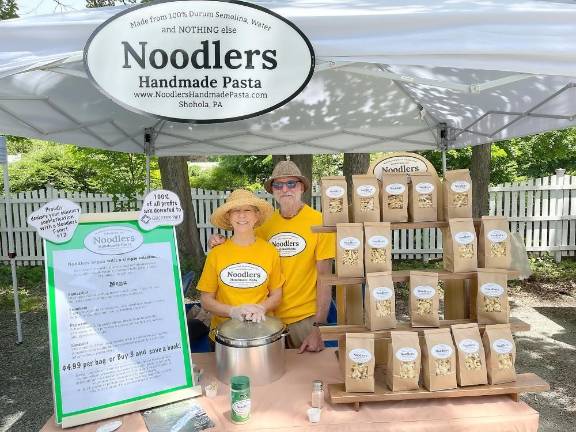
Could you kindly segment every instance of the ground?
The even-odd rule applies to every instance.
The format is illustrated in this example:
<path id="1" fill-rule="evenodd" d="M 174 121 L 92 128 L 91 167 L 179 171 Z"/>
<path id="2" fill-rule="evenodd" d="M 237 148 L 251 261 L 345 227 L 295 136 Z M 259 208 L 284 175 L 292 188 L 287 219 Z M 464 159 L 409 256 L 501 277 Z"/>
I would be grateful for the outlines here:
<path id="1" fill-rule="evenodd" d="M 540 413 L 540 432 L 576 431 L 576 262 L 565 261 L 559 266 L 549 260 L 532 260 L 536 275 L 529 280 L 511 284 L 512 315 L 520 318 L 531 325 L 532 331 L 516 333 L 517 355 L 516 367 L 519 372 L 534 372 L 551 384 L 551 392 L 523 395 L 522 399 Z M 19 284 L 24 287 L 21 298 L 23 310 L 22 323 L 24 334 L 24 344 L 15 345 L 15 324 L 11 296 L 9 268 L 0 265 L 0 364 L 2 368 L 0 375 L 0 432 L 29 432 L 39 430 L 53 412 L 47 322 L 42 269 L 19 269 Z"/>

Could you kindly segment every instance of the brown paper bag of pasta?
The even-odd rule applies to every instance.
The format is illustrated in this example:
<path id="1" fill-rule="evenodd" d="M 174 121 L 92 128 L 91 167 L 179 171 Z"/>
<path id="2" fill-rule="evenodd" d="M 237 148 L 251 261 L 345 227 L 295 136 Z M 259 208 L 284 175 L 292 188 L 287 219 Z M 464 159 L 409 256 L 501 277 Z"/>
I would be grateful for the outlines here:
<path id="1" fill-rule="evenodd" d="M 381 190 L 382 198 L 382 202 L 381 206 L 382 210 L 382 221 L 391 222 L 408 222 L 408 179 L 406 174 L 389 174 L 383 172 L 382 179 L 382 186 Z"/>
<path id="2" fill-rule="evenodd" d="M 511 238 L 508 221 L 506 217 L 492 216 L 483 216 L 480 231 L 478 242 L 478 261 L 479 267 L 491 268 L 510 269 L 512 262 L 512 251 Z"/>
<path id="3" fill-rule="evenodd" d="M 516 357 L 516 350 L 509 324 L 497 324 L 486 326 L 482 340 L 486 355 L 488 382 L 490 384 L 496 384 L 516 381 L 515 361 Z"/>
<path id="4" fill-rule="evenodd" d="M 451 272 L 463 272 L 474 271 L 478 268 L 477 257 L 477 239 L 472 219 L 450 219 L 448 227 L 443 229 L 443 257 L 444 269 Z"/>
<path id="5" fill-rule="evenodd" d="M 438 211 L 438 196 L 436 176 L 428 172 L 416 172 L 410 174 L 409 203 L 409 211 L 410 221 L 414 222 L 437 221 Z"/>
<path id="6" fill-rule="evenodd" d="M 443 186 L 443 195 L 444 217 L 446 221 L 453 218 L 472 218 L 472 183 L 469 171 L 468 169 L 459 169 L 461 170 L 446 171 Z"/>
<path id="7" fill-rule="evenodd" d="M 337 224 L 336 271 L 338 277 L 364 277 L 364 259 L 363 255 L 364 249 L 363 240 L 364 236 L 363 229 L 363 224 L 359 223 L 341 223 Z"/>
<path id="8" fill-rule="evenodd" d="M 438 280 L 438 274 L 430 272 L 411 271 L 409 283 L 410 291 L 409 295 L 410 307 L 409 306 L 412 327 L 439 327 L 439 303 Z"/>
<path id="9" fill-rule="evenodd" d="M 374 335 L 370 333 L 346 333 L 346 355 L 345 386 L 346 392 L 374 392 L 374 367 L 375 363 L 374 352 Z"/>
<path id="10" fill-rule="evenodd" d="M 477 302 L 476 306 L 477 316 L 477 322 L 480 324 L 504 324 L 509 323 L 509 317 L 510 313 L 509 302 L 507 291 L 507 270 L 499 269 L 479 269 L 477 274 L 478 282 Z"/>
<path id="11" fill-rule="evenodd" d="M 434 391 L 457 388 L 456 371 L 456 354 L 452 340 L 450 330 L 446 328 L 436 329 L 424 330 L 424 338 L 422 348 L 423 379 L 425 388 L 430 391 Z"/>
<path id="12" fill-rule="evenodd" d="M 381 214 L 380 211 L 380 198 L 379 183 L 376 177 L 372 175 L 352 175 L 353 191 L 352 197 L 353 203 L 353 222 L 379 222 Z"/>
<path id="13" fill-rule="evenodd" d="M 334 226 L 338 223 L 345 223 L 349 221 L 348 210 L 347 185 L 346 180 L 344 176 L 334 176 L 330 177 L 325 177 L 321 178 L 321 201 L 323 221 L 323 226 Z"/>
<path id="14" fill-rule="evenodd" d="M 388 271 L 392 271 L 392 235 L 389 222 L 364 222 L 365 266 L 365 272 L 368 273 Z"/>
<path id="15" fill-rule="evenodd" d="M 364 304 L 365 310 L 365 326 L 372 331 L 378 330 L 396 328 L 395 305 L 395 292 L 392 277 L 392 272 L 380 272 L 378 273 L 368 273 L 366 276 L 366 283 Z"/>
<path id="16" fill-rule="evenodd" d="M 466 386 L 487 384 L 487 375 L 485 354 L 478 326 L 475 322 L 467 324 L 457 324 L 451 326 L 452 334 L 457 354 L 457 382 L 459 386 Z"/>
<path id="17" fill-rule="evenodd" d="M 418 332 L 412 332 L 392 331 L 390 343 L 388 347 L 388 359 L 386 373 L 386 384 L 392 392 L 398 391 L 413 390 L 419 389 L 419 383 L 421 364 L 421 353 Z"/>

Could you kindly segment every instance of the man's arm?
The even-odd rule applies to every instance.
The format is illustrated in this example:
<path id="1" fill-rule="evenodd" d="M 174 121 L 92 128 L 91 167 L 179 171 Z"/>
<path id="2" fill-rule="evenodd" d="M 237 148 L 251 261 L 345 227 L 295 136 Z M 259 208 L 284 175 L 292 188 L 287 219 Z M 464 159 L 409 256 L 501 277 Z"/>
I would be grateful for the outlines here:
<path id="1" fill-rule="evenodd" d="M 318 276 L 316 286 L 316 301 L 317 309 L 314 321 L 320 323 L 324 323 L 326 322 L 332 296 L 332 287 L 330 284 L 322 283 Z M 314 327 L 305 339 L 300 347 L 298 352 L 310 351 L 315 352 L 323 350 L 324 346 L 320 331 L 318 327 Z M 332 269 L 332 259 L 316 261 L 317 271 L 318 275 L 331 273 Z"/>

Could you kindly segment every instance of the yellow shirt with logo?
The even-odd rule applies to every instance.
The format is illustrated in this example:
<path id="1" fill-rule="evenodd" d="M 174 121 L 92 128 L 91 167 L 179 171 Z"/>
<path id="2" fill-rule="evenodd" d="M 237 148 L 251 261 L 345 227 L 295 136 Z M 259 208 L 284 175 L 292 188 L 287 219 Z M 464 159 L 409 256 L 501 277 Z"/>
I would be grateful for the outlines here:
<path id="1" fill-rule="evenodd" d="M 322 214 L 305 204 L 296 216 L 290 219 L 283 218 L 277 209 L 273 214 L 263 225 L 256 229 L 256 235 L 268 241 L 275 246 L 279 253 L 283 271 L 286 278 L 283 288 L 282 304 L 275 310 L 275 315 L 281 319 L 287 324 L 297 322 L 314 315 L 316 311 L 316 290 L 317 274 L 316 261 L 335 258 L 335 235 L 328 233 L 313 233 L 310 228 L 315 225 L 322 225 Z"/>
<path id="2" fill-rule="evenodd" d="M 216 247 L 209 252 L 197 287 L 199 291 L 216 293 L 216 300 L 227 305 L 236 306 L 243 304 L 255 304 L 260 303 L 266 299 L 271 291 L 282 287 L 284 280 L 279 255 L 274 246 L 257 237 L 254 244 L 247 246 L 239 246 L 230 239 L 220 246 Z M 214 315 L 211 322 L 211 329 L 229 318 Z"/>

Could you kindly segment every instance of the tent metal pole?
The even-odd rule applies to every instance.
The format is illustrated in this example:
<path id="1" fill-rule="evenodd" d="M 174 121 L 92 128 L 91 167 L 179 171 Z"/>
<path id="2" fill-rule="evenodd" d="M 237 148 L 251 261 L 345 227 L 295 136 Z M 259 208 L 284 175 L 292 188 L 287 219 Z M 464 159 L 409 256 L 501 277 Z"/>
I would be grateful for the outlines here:
<path id="1" fill-rule="evenodd" d="M 444 147 L 442 150 L 442 173 L 444 177 L 447 169 L 446 149 Z"/>
<path id="2" fill-rule="evenodd" d="M 6 144 L 6 140 L 4 136 L 0 136 L 0 161 L 3 165 L 4 193 L 6 214 L 8 241 L 8 256 L 10 260 L 12 280 L 14 303 L 16 321 L 17 339 L 16 343 L 19 344 L 23 342 L 20 311 L 16 266 L 16 255 L 14 246 L 12 212 L 12 208 L 9 184 L 8 165 Z"/>
<path id="3" fill-rule="evenodd" d="M 153 140 L 154 134 L 154 128 L 146 128 L 144 132 L 144 149 L 146 157 L 146 195 L 151 191 L 150 183 L 150 158 L 152 151 Z"/>

